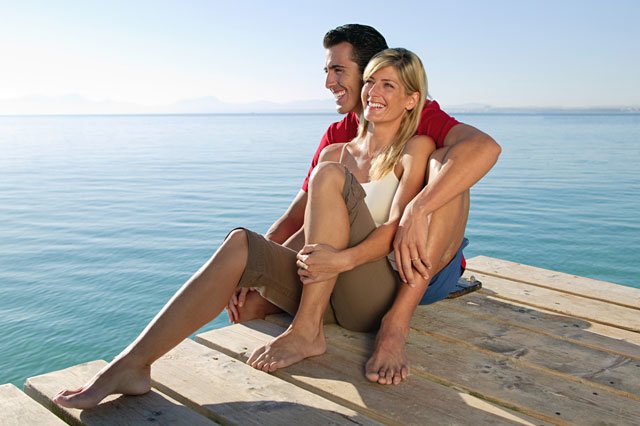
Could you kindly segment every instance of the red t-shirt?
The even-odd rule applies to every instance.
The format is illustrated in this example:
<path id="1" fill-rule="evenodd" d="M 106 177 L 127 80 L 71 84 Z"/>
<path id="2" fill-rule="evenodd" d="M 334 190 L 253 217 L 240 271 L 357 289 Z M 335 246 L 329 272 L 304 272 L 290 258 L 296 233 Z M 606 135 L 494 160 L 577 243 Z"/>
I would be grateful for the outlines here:
<path id="1" fill-rule="evenodd" d="M 442 147 L 446 136 L 451 128 L 460 122 L 455 119 L 442 110 L 437 102 L 433 101 L 426 101 L 421 114 L 421 117 L 416 134 L 429 136 L 435 141 L 437 148 Z M 302 186 L 302 190 L 307 192 L 311 173 L 318 163 L 321 151 L 327 146 L 334 143 L 343 143 L 351 141 L 356 137 L 359 123 L 357 114 L 350 112 L 341 121 L 333 123 L 329 126 L 322 138 L 313 158 L 311 166 L 305 179 Z"/>

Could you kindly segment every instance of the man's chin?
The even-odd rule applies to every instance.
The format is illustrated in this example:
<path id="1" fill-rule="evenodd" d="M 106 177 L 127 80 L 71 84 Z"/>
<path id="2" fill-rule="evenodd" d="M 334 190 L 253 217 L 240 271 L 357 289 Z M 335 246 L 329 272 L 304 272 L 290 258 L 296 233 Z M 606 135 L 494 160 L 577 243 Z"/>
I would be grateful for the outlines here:
<path id="1" fill-rule="evenodd" d="M 345 105 L 336 104 L 336 112 L 343 115 L 349 113 L 351 110 Z"/>

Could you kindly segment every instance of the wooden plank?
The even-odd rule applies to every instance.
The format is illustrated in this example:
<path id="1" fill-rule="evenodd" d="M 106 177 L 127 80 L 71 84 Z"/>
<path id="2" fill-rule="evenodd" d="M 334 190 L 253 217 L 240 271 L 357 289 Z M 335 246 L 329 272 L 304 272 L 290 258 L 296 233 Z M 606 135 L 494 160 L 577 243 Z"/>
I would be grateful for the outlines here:
<path id="1" fill-rule="evenodd" d="M 630 308 L 640 310 L 640 289 L 620 285 L 550 270 L 484 256 L 478 256 L 468 260 L 467 266 L 468 270 L 524 283 L 577 295 L 584 297 L 616 304 Z"/>
<path id="2" fill-rule="evenodd" d="M 550 422 L 588 424 L 596 424 L 614 419 L 616 424 L 635 424 L 631 419 L 640 414 L 640 404 L 619 394 L 574 381 L 525 365 L 519 360 L 498 354 L 482 353 L 452 339 L 418 332 L 411 333 L 407 345 L 407 355 L 414 373 L 482 397 L 488 400 Z M 370 352 L 372 337 L 361 333 L 355 333 L 336 326 L 324 326 L 328 342 L 366 354 Z M 282 317 L 273 316 L 268 319 L 282 322 L 287 320 Z"/>
<path id="3" fill-rule="evenodd" d="M 464 275 L 466 277 L 473 275 L 482 282 L 483 288 L 479 291 L 483 294 L 491 295 L 501 299 L 519 302 L 530 306 L 537 307 L 591 321 L 640 333 L 640 315 L 637 310 L 588 298 L 535 286 L 475 272 L 466 271 Z"/>
<path id="4" fill-rule="evenodd" d="M 12 384 L 0 385 L 0 406 L 3 408 L 0 411 L 0 424 L 4 426 L 45 425 L 55 426 L 67 425 L 52 413 L 22 392 Z"/>
<path id="5" fill-rule="evenodd" d="M 466 315 L 472 316 L 474 321 L 489 320 L 512 327 L 528 330 L 547 335 L 618 355 L 640 360 L 640 333 L 630 331 L 564 315 L 540 308 L 535 308 L 516 302 L 496 298 L 486 294 L 477 293 L 467 295 L 459 299 L 442 301 L 423 309 L 428 309 L 432 306 L 444 305 L 448 308 L 464 311 Z"/>
<path id="6" fill-rule="evenodd" d="M 329 347 L 326 354 L 308 359 L 282 370 L 275 371 L 274 375 L 359 411 L 386 424 L 446 424 L 450 425 L 513 424 L 540 424 L 545 422 L 506 408 L 497 406 L 471 395 L 421 377 L 414 377 L 399 386 L 385 386 L 367 382 L 362 370 L 367 357 L 360 351 L 346 350 L 334 344 L 335 340 L 345 340 L 332 331 L 328 335 Z M 282 327 L 263 321 L 252 321 L 243 325 L 236 325 L 200 334 L 196 338 L 199 342 L 215 348 L 239 359 L 245 359 L 254 348 L 266 342 L 283 331 Z M 339 328 L 328 326 L 331 331 Z M 358 336 L 359 341 L 365 342 Z"/>
<path id="7" fill-rule="evenodd" d="M 486 399 L 548 421 L 568 422 L 578 424 L 601 424 L 613 421 L 614 424 L 637 424 L 636 420 L 640 417 L 640 406 L 637 402 L 599 388 L 595 388 L 586 383 L 577 383 L 547 372 L 532 368 L 510 357 L 471 350 L 467 345 L 461 345 L 452 339 L 443 339 L 413 331 L 407 342 L 407 354 L 414 373 L 445 383 L 449 386 L 465 390 L 474 395 L 480 395 Z M 353 332 L 334 326 L 327 327 L 336 338 L 336 344 L 358 346 L 365 353 L 369 352 L 368 345 L 361 334 Z"/>
<path id="8" fill-rule="evenodd" d="M 222 423 L 264 425 L 299 424 L 303 421 L 307 425 L 324 425 L 328 424 L 341 425 L 373 425 L 379 423 L 365 416 L 271 375 L 254 369 L 235 359 L 187 339 L 152 365 L 152 379 L 155 386 L 164 392 L 201 413 Z"/>
<path id="9" fill-rule="evenodd" d="M 640 401 L 640 360 L 622 356 L 585 346 L 559 338 L 487 319 L 479 320 L 462 310 L 451 309 L 447 303 L 437 303 L 429 306 L 419 307 L 412 322 L 412 327 L 428 334 L 456 340 L 458 344 L 469 345 L 472 349 L 509 356 L 514 360 L 527 363 L 532 367 L 546 370 L 559 375 L 566 379 L 578 381 L 587 380 L 619 395 Z"/>
<path id="10" fill-rule="evenodd" d="M 215 423 L 186 407 L 169 397 L 155 390 L 141 396 L 125 396 L 113 395 L 108 397 L 95 408 L 85 410 L 71 409 L 58 406 L 52 402 L 52 398 L 63 388 L 78 388 L 83 385 L 107 363 L 103 361 L 94 361 L 58 371 L 30 378 L 25 382 L 25 392 L 34 399 L 57 415 L 69 424 L 78 425 L 103 426 L 120 425 L 125 426 L 134 424 L 165 425 L 194 425 L 211 426 Z"/>

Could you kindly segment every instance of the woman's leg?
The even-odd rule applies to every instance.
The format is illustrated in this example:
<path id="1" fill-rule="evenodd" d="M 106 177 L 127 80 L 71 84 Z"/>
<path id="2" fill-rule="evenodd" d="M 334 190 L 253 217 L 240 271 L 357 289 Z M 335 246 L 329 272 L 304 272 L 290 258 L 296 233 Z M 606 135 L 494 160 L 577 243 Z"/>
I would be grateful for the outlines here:
<path id="1" fill-rule="evenodd" d="M 244 230 L 234 230 L 210 259 L 181 288 L 169 301 L 136 339 L 109 364 L 80 389 L 62 391 L 54 398 L 55 402 L 61 405 L 74 408 L 87 408 L 95 406 L 108 395 L 116 393 L 129 394 L 142 394 L 150 391 L 150 367 L 153 362 L 166 353 L 202 326 L 216 317 L 223 309 L 243 274 L 247 260 L 247 238 Z"/>
<path id="2" fill-rule="evenodd" d="M 366 377 L 371 381 L 383 384 L 398 384 L 408 375 L 408 362 L 405 350 L 405 344 L 409 331 L 408 327 L 413 311 L 405 308 L 409 306 L 416 306 L 424 294 L 429 283 L 417 276 L 416 288 L 405 285 L 400 285 L 394 305 L 384 318 L 376 337 L 375 348 L 373 353 L 366 365 Z M 469 210 L 469 194 L 467 190 L 431 214 L 428 219 L 428 233 L 427 252 L 430 258 L 435 260 L 432 268 L 434 276 L 447 265 L 457 252 L 462 242 Z M 432 181 L 437 176 L 446 160 L 446 154 L 449 148 L 440 148 L 432 154 L 429 164 L 428 181 Z"/>
<path id="3" fill-rule="evenodd" d="M 336 281 L 335 277 L 325 281 L 303 286 L 299 308 L 290 327 L 281 335 L 266 345 L 255 350 L 247 362 L 254 367 L 261 370 L 271 372 L 297 362 L 308 357 L 322 354 L 326 349 L 323 328 L 323 318 Z M 349 215 L 343 194 L 345 183 L 345 170 L 342 165 L 335 163 L 322 163 L 317 169 L 310 183 L 308 203 L 305 213 L 304 227 L 305 239 L 308 244 L 327 244 L 339 249 L 346 248 L 349 241 Z"/>

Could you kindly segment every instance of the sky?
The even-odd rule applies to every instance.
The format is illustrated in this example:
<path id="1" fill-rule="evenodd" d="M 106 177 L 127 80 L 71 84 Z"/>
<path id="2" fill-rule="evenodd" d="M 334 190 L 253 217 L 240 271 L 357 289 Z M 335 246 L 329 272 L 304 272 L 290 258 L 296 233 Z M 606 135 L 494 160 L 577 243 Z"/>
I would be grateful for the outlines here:
<path id="1" fill-rule="evenodd" d="M 390 47 L 406 47 L 421 56 L 427 70 L 430 94 L 444 105 L 479 103 L 502 107 L 548 106 L 553 107 L 640 106 L 640 0 L 472 1 L 326 1 L 308 2 L 299 1 L 195 0 L 25 1 L 0 0 L 0 101 L 34 95 L 57 96 L 75 94 L 94 100 L 111 100 L 150 105 L 162 105 L 185 99 L 213 96 L 228 102 L 272 101 L 277 102 L 331 98 L 324 85 L 322 37 L 327 30 L 346 23 L 361 23 L 374 26 L 385 36 Z"/>

